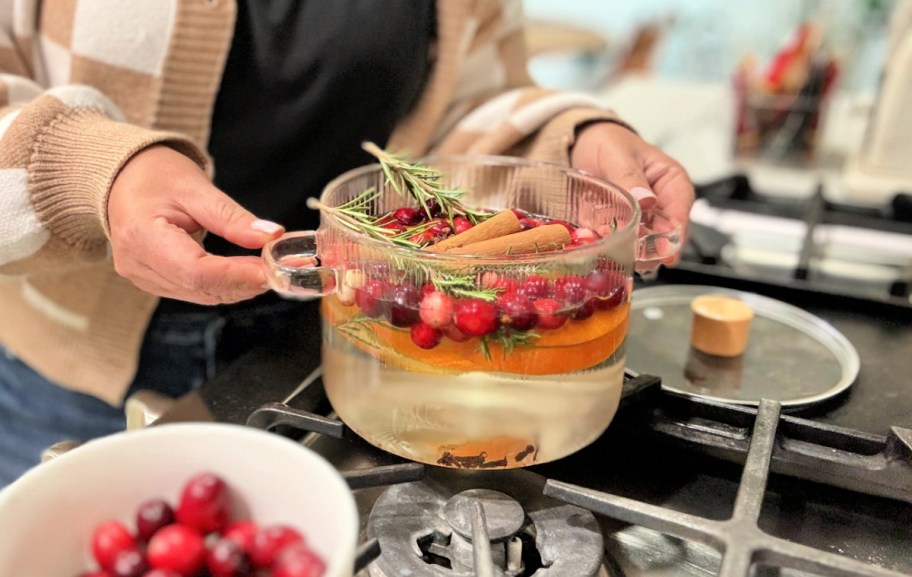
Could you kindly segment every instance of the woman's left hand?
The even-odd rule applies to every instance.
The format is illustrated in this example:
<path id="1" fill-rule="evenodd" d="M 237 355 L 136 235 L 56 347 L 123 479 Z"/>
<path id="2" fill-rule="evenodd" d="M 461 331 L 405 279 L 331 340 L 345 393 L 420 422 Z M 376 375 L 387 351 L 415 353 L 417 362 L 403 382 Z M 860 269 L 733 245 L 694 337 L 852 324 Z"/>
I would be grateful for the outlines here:
<path id="1" fill-rule="evenodd" d="M 570 157 L 573 168 L 581 169 L 613 182 L 630 192 L 639 202 L 642 209 L 647 210 L 655 206 L 682 225 L 685 241 L 690 211 L 694 201 L 694 189 L 685 169 L 676 161 L 623 125 L 610 122 L 599 122 L 584 127 L 578 135 Z M 677 253 L 667 264 L 675 264 L 681 253 Z"/>

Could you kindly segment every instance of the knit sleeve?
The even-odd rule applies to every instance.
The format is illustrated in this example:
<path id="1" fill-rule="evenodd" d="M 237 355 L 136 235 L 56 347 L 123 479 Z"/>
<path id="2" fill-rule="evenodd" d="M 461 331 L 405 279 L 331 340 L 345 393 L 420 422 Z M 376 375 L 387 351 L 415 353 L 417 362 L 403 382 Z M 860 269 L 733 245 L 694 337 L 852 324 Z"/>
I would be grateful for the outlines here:
<path id="1" fill-rule="evenodd" d="M 0 277 L 22 276 L 80 266 L 104 258 L 108 252 L 107 223 L 107 195 L 117 173 L 130 157 L 140 150 L 153 144 L 163 143 L 174 147 L 205 166 L 207 157 L 186 137 L 179 134 L 145 129 L 126 123 L 122 114 L 112 101 L 96 89 L 87 86 L 67 85 L 45 90 L 26 77 L 12 74 L 0 74 Z"/>
<path id="2" fill-rule="evenodd" d="M 582 125 L 597 121 L 621 122 L 615 113 L 588 94 L 553 90 L 536 86 L 528 75 L 526 58 L 524 20 L 521 0 L 485 0 L 478 2 L 462 41 L 465 50 L 461 55 L 455 88 L 432 148 L 436 153 L 470 154 L 511 154 L 564 164 L 569 164 L 570 153 L 577 130 Z"/>

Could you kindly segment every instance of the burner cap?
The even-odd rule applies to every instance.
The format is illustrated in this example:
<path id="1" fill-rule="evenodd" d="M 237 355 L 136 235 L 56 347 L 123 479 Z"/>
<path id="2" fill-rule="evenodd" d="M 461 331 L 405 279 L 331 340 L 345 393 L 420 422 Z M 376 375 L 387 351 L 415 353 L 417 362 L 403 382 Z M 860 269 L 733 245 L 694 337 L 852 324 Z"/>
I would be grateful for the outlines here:
<path id="1" fill-rule="evenodd" d="M 481 502 L 485 513 L 486 527 L 489 539 L 493 543 L 500 542 L 515 534 L 523 527 L 525 516 L 522 506 L 514 499 L 501 492 L 485 489 L 471 489 L 455 495 L 447 501 L 444 510 L 444 516 L 451 528 L 461 536 L 471 541 L 472 537 L 472 504 L 476 501 Z"/>

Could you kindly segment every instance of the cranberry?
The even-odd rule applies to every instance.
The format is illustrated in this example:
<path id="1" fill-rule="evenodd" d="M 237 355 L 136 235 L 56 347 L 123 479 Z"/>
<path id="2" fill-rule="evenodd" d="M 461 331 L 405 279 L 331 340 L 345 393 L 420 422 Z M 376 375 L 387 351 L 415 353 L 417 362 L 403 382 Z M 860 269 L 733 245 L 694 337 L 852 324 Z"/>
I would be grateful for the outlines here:
<path id="1" fill-rule="evenodd" d="M 576 309 L 572 314 L 573 320 L 585 320 L 593 315 L 597 307 L 598 300 L 594 298 L 588 300 Z"/>
<path id="2" fill-rule="evenodd" d="M 446 326 L 442 329 L 445 336 L 451 340 L 455 342 L 464 342 L 470 339 L 471 337 L 459 330 L 455 325 L 451 324 Z"/>
<path id="3" fill-rule="evenodd" d="M 431 349 L 435 347 L 440 343 L 442 336 L 442 331 L 423 322 L 418 322 L 411 327 L 410 334 L 412 341 L 418 346 L 424 349 Z"/>
<path id="4" fill-rule="evenodd" d="M 581 305 L 586 299 L 588 289 L 584 278 L 577 275 L 568 275 L 555 280 L 553 291 L 555 299 L 571 306 Z"/>
<path id="5" fill-rule="evenodd" d="M 382 233 L 388 235 L 386 236 L 391 236 L 407 231 L 407 227 L 401 223 L 395 220 L 391 220 L 382 224 L 381 227 L 390 231 L 390 233 Z"/>
<path id="6" fill-rule="evenodd" d="M 409 285 L 398 286 L 393 288 L 390 293 L 388 310 L 390 323 L 398 327 L 409 327 L 415 324 L 419 319 L 419 307 L 421 300 L 420 291 L 413 286 Z"/>
<path id="7" fill-rule="evenodd" d="M 360 309 L 362 314 L 372 318 L 377 318 L 383 315 L 388 306 L 386 300 L 389 286 L 385 281 L 373 280 L 367 280 L 357 292 L 356 297 L 356 302 Z"/>
<path id="8" fill-rule="evenodd" d="M 457 303 L 454 312 L 454 319 L 456 327 L 465 334 L 471 336 L 484 336 L 496 330 L 498 313 L 497 308 L 493 303 L 479 299 L 467 299 Z"/>
<path id="9" fill-rule="evenodd" d="M 220 530 L 228 524 L 231 514 L 231 505 L 228 487 L 221 478 L 211 473 L 202 473 L 190 479 L 184 486 L 176 512 L 175 517 L 179 523 L 191 527 L 204 534 Z"/>
<path id="10" fill-rule="evenodd" d="M 116 520 L 109 520 L 98 525 L 93 532 L 92 541 L 92 548 L 93 556 L 102 569 L 112 571 L 118 554 L 124 551 L 129 551 L 137 548 L 137 542 L 124 525 Z"/>
<path id="11" fill-rule="evenodd" d="M 621 303 L 625 295 L 624 284 L 625 280 L 623 275 L 618 271 L 610 271 L 596 270 L 586 275 L 586 282 L 588 287 L 591 292 L 597 299 L 596 305 L 601 309 L 609 309 L 614 307 Z"/>
<path id="12" fill-rule="evenodd" d="M 206 554 L 205 564 L 213 577 L 241 577 L 246 574 L 249 569 L 249 563 L 242 546 L 232 539 L 224 537 L 213 544 Z"/>
<path id="13" fill-rule="evenodd" d="M 417 208 L 407 207 L 401 207 L 392 212 L 392 216 L 399 224 L 406 226 L 412 226 L 417 224 L 423 220 L 424 216 Z"/>
<path id="14" fill-rule="evenodd" d="M 299 532 L 293 528 L 285 525 L 272 525 L 264 528 L 255 535 L 249 554 L 251 562 L 257 567 L 270 567 L 274 564 L 276 556 L 281 550 L 290 545 L 304 542 L 303 538 Z"/>
<path id="15" fill-rule="evenodd" d="M 546 278 L 536 275 L 529 275 L 526 279 L 522 286 L 517 291 L 532 299 L 545 298 L 549 296 L 551 291 L 551 287 L 550 282 Z"/>
<path id="16" fill-rule="evenodd" d="M 121 552 L 116 556 L 112 573 L 114 577 L 142 577 L 148 568 L 145 556 L 138 548 Z"/>
<path id="17" fill-rule="evenodd" d="M 556 300 L 550 299 L 541 299 L 533 302 L 536 312 L 538 316 L 537 321 L 537 326 L 543 329 L 556 329 L 562 326 L 566 322 L 567 317 L 560 314 L 561 306 Z"/>
<path id="18" fill-rule="evenodd" d="M 592 243 L 600 239 L 600 236 L 593 229 L 586 227 L 581 227 L 571 232 L 571 245 L 576 246 Z"/>
<path id="19" fill-rule="evenodd" d="M 142 577 L 183 577 L 178 573 L 170 570 L 164 569 L 154 569 L 142 575 Z"/>
<path id="20" fill-rule="evenodd" d="M 529 218 L 529 213 L 521 209 L 515 208 L 511 209 L 511 210 L 517 218 L 517 219 L 521 220 L 525 218 Z"/>
<path id="21" fill-rule="evenodd" d="M 170 505 L 163 499 L 152 499 L 141 504 L 137 512 L 136 524 L 137 530 L 137 535 L 141 541 L 147 541 L 161 528 L 174 522 L 174 512 Z"/>
<path id="22" fill-rule="evenodd" d="M 113 577 L 113 575 L 107 571 L 103 570 L 99 570 L 97 571 L 93 571 L 80 574 L 78 577 Z M 143 576 L 146 577 L 148 576 Z"/>
<path id="23" fill-rule="evenodd" d="M 455 234 L 459 234 L 473 227 L 474 226 L 470 220 L 465 217 L 460 216 L 453 218 L 453 231 Z"/>
<path id="24" fill-rule="evenodd" d="M 249 551 L 251 547 L 255 534 L 259 531 L 258 525 L 252 520 L 248 519 L 234 522 L 228 525 L 222 533 L 223 537 L 234 541 L 241 546 L 244 551 Z"/>
<path id="25" fill-rule="evenodd" d="M 322 577 L 325 571 L 325 565 L 322 559 L 314 552 L 303 544 L 298 544 L 287 548 L 280 553 L 277 557 L 274 568 L 274 577 Z"/>
<path id="26" fill-rule="evenodd" d="M 521 218 L 519 222 L 520 222 L 521 231 L 529 230 L 537 227 L 543 225 L 540 221 L 530 218 Z"/>
<path id="27" fill-rule="evenodd" d="M 437 290 L 433 283 L 427 282 L 422 285 L 421 290 L 422 298 Z"/>
<path id="28" fill-rule="evenodd" d="M 426 213 L 429 218 L 434 218 L 441 214 L 441 208 L 438 202 L 434 199 L 428 199 L 425 201 L 426 207 Z"/>
<path id="29" fill-rule="evenodd" d="M 422 321 L 431 327 L 439 329 L 451 323 L 454 308 L 453 303 L 453 299 L 445 293 L 440 291 L 434 291 L 426 294 L 420 304 L 419 310 L 419 314 Z"/>
<path id="30" fill-rule="evenodd" d="M 194 576 L 202 568 L 205 557 L 205 548 L 203 538 L 200 534 L 189 526 L 178 524 L 173 524 L 160 529 L 150 540 L 147 550 L 148 563 L 154 568 L 174 571 L 184 577 Z"/>
<path id="31" fill-rule="evenodd" d="M 535 326 L 537 319 L 537 313 L 532 301 L 525 296 L 514 292 L 510 292 L 503 295 L 498 299 L 497 304 L 502 314 L 501 319 L 502 324 L 513 328 L 522 331 L 530 329 Z"/>
<path id="32" fill-rule="evenodd" d="M 502 293 L 508 293 L 515 292 L 518 288 L 518 284 L 516 280 L 512 278 L 506 277 L 502 277 L 496 280 L 490 288 L 498 290 Z"/>

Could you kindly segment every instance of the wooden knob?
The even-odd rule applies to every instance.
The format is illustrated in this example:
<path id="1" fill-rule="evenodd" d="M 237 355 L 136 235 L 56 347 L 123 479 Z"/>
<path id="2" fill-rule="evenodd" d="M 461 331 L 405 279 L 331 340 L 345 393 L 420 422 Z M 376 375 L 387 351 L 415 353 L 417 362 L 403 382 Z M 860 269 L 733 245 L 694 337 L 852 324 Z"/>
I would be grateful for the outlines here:
<path id="1" fill-rule="evenodd" d="M 706 354 L 727 357 L 733 357 L 743 354 L 748 344 L 749 330 L 754 314 L 750 306 L 736 298 L 717 295 L 703 295 L 692 300 L 691 307 L 693 314 L 691 337 L 691 343 L 694 348 Z"/>

